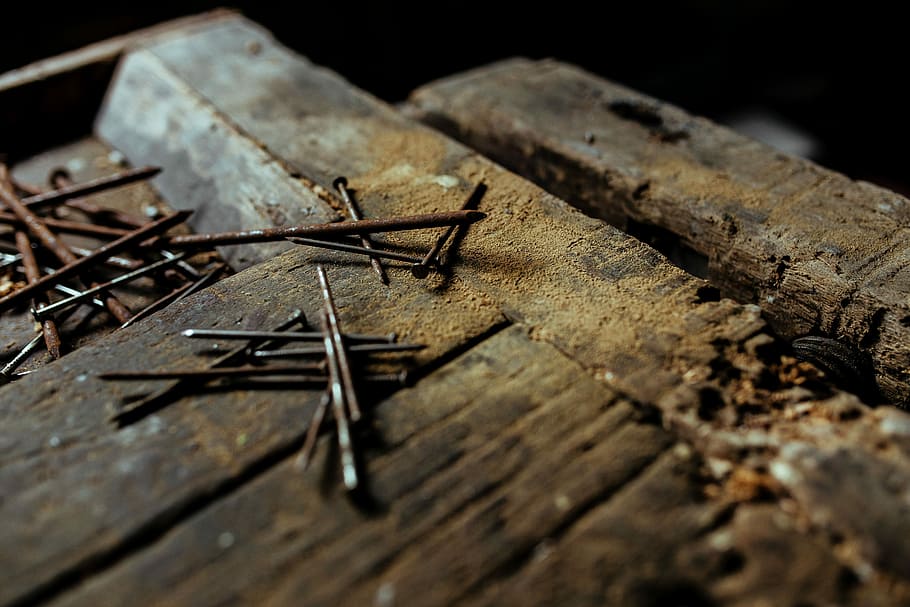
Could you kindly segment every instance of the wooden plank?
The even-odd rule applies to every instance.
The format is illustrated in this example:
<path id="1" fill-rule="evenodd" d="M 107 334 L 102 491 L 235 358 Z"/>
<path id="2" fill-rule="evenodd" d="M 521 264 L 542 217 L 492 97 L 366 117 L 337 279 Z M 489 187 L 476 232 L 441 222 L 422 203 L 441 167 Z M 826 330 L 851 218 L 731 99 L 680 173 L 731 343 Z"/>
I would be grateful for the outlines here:
<path id="1" fill-rule="evenodd" d="M 636 475 L 668 445 L 669 435 L 654 424 L 636 420 L 635 410 L 548 344 L 533 341 L 517 326 L 495 336 L 410 389 L 404 390 L 375 410 L 381 437 L 381 454 L 371 458 L 371 488 L 377 502 L 388 509 L 372 519 L 333 492 L 327 498 L 317 475 L 300 476 L 288 461 L 218 504 L 162 542 L 65 597 L 61 604 L 91 604 L 103 597 L 112 604 L 128 603 L 138 589 L 149 604 L 171 602 L 206 604 L 257 602 L 264 604 L 371 604 L 380 582 L 372 573 L 390 563 L 413 559 L 416 547 L 434 562 L 410 569 L 439 577 L 430 586 L 415 580 L 416 587 L 398 586 L 398 600 L 405 603 L 420 595 L 420 604 L 447 604 L 468 588 L 468 579 L 446 576 L 456 569 L 474 577 L 532 547 L 544 533 L 572 519 L 590 503 Z M 251 562 L 269 561 L 269 568 L 250 567 Z M 546 487 L 550 497 L 543 499 L 539 488 Z M 455 541 L 459 549 L 439 548 Z"/>
<path id="2" fill-rule="evenodd" d="M 848 178 L 801 159 L 788 156 L 669 105 L 594 76 L 572 66 L 552 61 L 510 60 L 427 85 L 411 95 L 411 114 L 458 138 L 590 213 L 625 228 L 633 224 L 656 227 L 707 258 L 708 276 L 724 295 L 759 304 L 776 331 L 787 338 L 815 332 L 845 341 L 872 356 L 880 389 L 887 400 L 906 405 L 910 396 L 910 256 L 910 202 L 893 192 Z"/>
<path id="3" fill-rule="evenodd" d="M 29 376 L 26 383 L 1 389 L 0 484 L 13 490 L 0 504 L 0 533 L 21 549 L 0 563 L 0 604 L 58 596 L 63 601 L 135 601 L 128 589 L 155 586 L 151 602 L 200 605 L 270 595 L 275 603 L 299 603 L 299 591 L 321 602 L 346 594 L 383 598 L 385 572 L 394 572 L 422 592 L 439 580 L 431 598 L 442 603 L 480 590 L 523 560 L 546 535 L 559 533 L 624 485 L 679 436 L 706 458 L 710 484 L 695 491 L 715 506 L 754 498 L 732 498 L 735 466 L 760 476 L 783 440 L 838 444 L 841 435 L 874 419 L 853 399 L 814 380 L 810 370 L 782 359 L 756 308 L 721 299 L 702 281 L 687 275 L 645 245 L 589 217 L 446 138 L 407 120 L 342 80 L 283 49 L 255 26 L 238 19 L 136 53 L 146 65 L 160 64 L 177 80 L 176 94 L 210 103 L 213 111 L 287 170 L 274 178 L 296 179 L 294 171 L 325 190 L 337 174 L 346 174 L 367 216 L 457 208 L 477 180 L 490 187 L 480 207 L 490 214 L 459 243 L 452 272 L 418 282 L 403 268 L 392 268 L 390 287 L 381 287 L 363 261 L 296 250 L 259 264 L 160 315 Z M 431 347 L 416 360 L 430 373 L 422 382 L 378 407 L 379 438 L 366 455 L 372 509 L 349 501 L 315 468 L 301 478 L 287 460 L 299 445 L 316 393 L 242 391 L 189 398 L 119 433 L 104 425 L 104 408 L 153 385 L 131 387 L 97 382 L 91 374 L 142 360 L 145 367 L 185 368 L 197 361 L 196 346 L 174 336 L 190 326 L 269 325 L 294 307 L 319 310 L 312 261 L 328 258 L 343 323 L 352 330 L 399 333 Z M 775 514 L 791 522 L 786 493 L 769 492 Z M 798 417 L 813 412 L 813 426 L 786 425 L 786 436 L 772 433 L 778 423 Z M 429 235 L 407 234 L 387 239 L 410 247 L 427 247 Z M 108 103 L 98 128 L 131 109 Z M 517 327 L 470 348 L 501 326 L 504 314 Z M 429 372 L 461 349 L 469 353 L 435 373 Z M 152 143 L 113 142 L 186 155 Z M 477 525 L 462 539 L 457 522 Z M 466 560 L 465 549 L 477 549 L 477 562 Z M 565 490 L 564 500 L 550 493 L 553 485 Z M 300 576 L 314 584 L 300 591 Z M 836 557 L 833 541 L 821 545 Z"/>

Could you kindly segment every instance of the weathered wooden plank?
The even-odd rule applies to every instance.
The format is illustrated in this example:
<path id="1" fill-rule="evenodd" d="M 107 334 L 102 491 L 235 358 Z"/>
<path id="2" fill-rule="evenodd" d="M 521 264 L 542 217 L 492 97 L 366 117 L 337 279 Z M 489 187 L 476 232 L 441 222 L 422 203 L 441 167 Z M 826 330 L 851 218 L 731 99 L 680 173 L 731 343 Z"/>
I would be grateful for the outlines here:
<path id="1" fill-rule="evenodd" d="M 603 223 L 572 211 L 562 202 L 476 156 L 461 146 L 409 121 L 332 74 L 286 52 L 259 29 L 238 21 L 212 26 L 204 35 L 181 37 L 134 54 L 150 55 L 201 97 L 214 103 L 219 113 L 295 172 L 327 191 L 338 174 L 346 175 L 368 217 L 458 208 L 472 184 L 485 179 L 490 187 L 480 206 L 492 215 L 472 229 L 457 251 L 469 272 L 457 274 L 457 279 L 486 294 L 513 318 L 527 323 L 572 356 L 622 382 L 640 370 L 669 365 L 672 357 L 709 364 L 714 348 L 704 349 L 705 335 L 690 336 L 681 323 L 683 316 L 704 314 L 717 321 L 717 330 L 723 332 L 724 319 L 733 319 L 729 330 L 754 334 L 763 326 L 755 311 L 727 302 L 711 302 L 701 307 L 698 289 L 705 285 L 668 265 L 659 254 Z M 117 114 L 133 115 L 132 108 L 109 103 L 97 127 L 106 134 L 106 122 L 129 123 Z M 676 375 L 657 376 L 643 386 L 636 380 L 623 388 L 646 400 L 648 386 L 673 384 Z M 110 136 L 112 145 L 136 150 L 153 149 L 144 131 L 137 134 L 138 144 L 123 130 L 122 141 Z M 389 241 L 413 247 L 428 246 L 424 235 L 389 235 Z M 450 281 L 436 277 L 427 287 L 445 290 Z M 124 67 L 152 63 L 154 59 L 134 57 Z M 133 162 L 147 162 L 156 156 L 140 154 Z"/>
<path id="2" fill-rule="evenodd" d="M 726 301 L 648 248 L 422 126 L 410 122 L 338 78 L 287 52 L 258 29 L 239 19 L 144 51 L 142 61 L 169 71 L 176 94 L 207 102 L 235 128 L 230 136 L 257 142 L 292 180 L 295 172 L 326 189 L 337 174 L 346 174 L 368 216 L 456 208 L 481 178 L 490 187 L 480 207 L 491 215 L 472 228 L 457 250 L 453 272 L 421 282 L 394 268 L 390 288 L 381 288 L 365 262 L 297 250 L 246 270 L 204 293 L 133 328 L 48 367 L 15 388 L 0 390 L 4 451 L 0 465 L 0 483 L 14 490 L 0 504 L 0 533 L 20 548 L 16 560 L 0 561 L 0 603 L 49 596 L 72 588 L 76 579 L 122 563 L 60 598 L 85 602 L 136 600 L 127 590 L 153 586 L 149 601 L 199 605 L 267 595 L 276 603 L 299 603 L 299 577 L 313 581 L 304 591 L 320 602 L 347 595 L 386 597 L 385 572 L 401 575 L 405 590 L 440 583 L 433 600 L 468 596 L 523 561 L 538 542 L 605 501 L 673 439 L 646 419 L 659 407 L 663 423 L 707 457 L 714 493 L 704 486 L 708 512 L 731 499 L 735 466 L 758 475 L 775 457 L 783 436 L 815 445 L 842 441 L 839 431 L 861 428 L 874 418 L 853 399 L 851 414 L 824 416 L 848 396 L 828 393 L 806 370 L 782 359 L 755 308 Z M 329 268 L 346 327 L 363 331 L 400 331 L 406 339 L 431 344 L 417 361 L 428 365 L 486 333 L 507 315 L 517 326 L 380 406 L 377 418 L 384 441 L 366 454 L 374 511 L 357 509 L 336 491 L 318 493 L 318 468 L 301 478 L 285 460 L 300 441 L 314 398 L 292 392 L 241 392 L 193 397 L 117 434 L 103 424 L 104 409 L 125 394 L 150 388 L 99 384 L 88 373 L 124 367 L 127 360 L 142 358 L 145 367 L 188 367 L 197 347 L 172 336 L 187 325 L 269 324 L 294 307 L 317 310 L 312 261 L 316 258 L 340 260 Z M 814 426 L 788 425 L 786 436 L 772 433 L 779 421 L 796 418 L 812 411 Z M 782 505 L 790 495 L 775 485 L 769 498 L 777 516 L 794 521 Z M 407 246 L 428 246 L 427 234 L 387 237 Z M 99 129 L 117 113 L 132 111 L 109 103 Z M 476 523 L 476 530 L 460 539 L 458 522 Z M 477 562 L 466 560 L 463 549 L 477 549 Z M 238 162 L 238 174 L 254 170 L 253 165 Z M 552 494 L 552 485 L 564 489 L 565 501 Z"/>
<path id="3" fill-rule="evenodd" d="M 13 175 L 19 182 L 45 187 L 51 172 L 59 168 L 66 168 L 75 181 L 82 182 L 123 170 L 122 159 L 109 148 L 95 138 L 88 137 L 68 144 L 56 146 L 36 156 L 17 163 L 13 168 Z M 139 218 L 145 217 L 148 210 L 167 212 L 169 208 L 148 184 L 140 183 L 89 196 L 86 200 L 105 207 L 120 210 Z M 94 314 L 84 307 L 63 325 L 64 353 L 75 349 L 113 330 L 117 322 L 108 313 Z M 34 322 L 29 312 L 24 309 L 0 316 L 0 361 L 7 361 L 34 335 Z M 146 281 L 116 289 L 116 294 L 127 307 L 134 311 L 140 310 L 163 293 Z M 88 237 L 64 235 L 65 242 L 82 247 L 96 247 L 100 242 Z M 35 355 L 21 367 L 22 371 L 35 368 L 50 360 L 45 351 Z M 81 213 L 64 208 L 58 211 L 65 219 L 81 219 Z M 108 269 L 100 269 L 102 276 L 109 276 Z M 3 226 L 0 230 L 5 232 L 10 229 Z"/>
<path id="4" fill-rule="evenodd" d="M 117 79 L 98 118 L 99 136 L 117 143 L 129 158 L 156 158 L 163 171 L 154 183 L 163 195 L 181 209 L 189 208 L 195 211 L 188 223 L 198 232 L 211 232 L 328 222 L 338 217 L 336 213 L 277 159 L 262 148 L 261 144 L 241 131 L 214 106 L 180 80 L 149 52 L 130 54 L 120 66 Z M 236 268 L 243 268 L 270 258 L 294 246 L 289 243 L 262 243 L 241 247 L 221 247 L 220 252 Z"/>
<path id="5" fill-rule="evenodd" d="M 788 156 L 671 106 L 555 61 L 510 60 L 427 85 L 411 95 L 412 114 L 456 137 L 585 210 L 616 225 L 644 224 L 664 230 L 708 259 L 708 276 L 724 295 L 759 304 L 777 332 L 786 337 L 818 333 L 844 340 L 872 355 L 884 398 L 904 405 L 910 400 L 910 263 L 910 202 L 895 193 L 824 169 L 808 161 Z"/>
<path id="6" fill-rule="evenodd" d="M 316 319 L 321 303 L 311 257 L 298 250 L 234 276 L 126 330 L 111 335 L 101 344 L 88 346 L 11 385 L 0 388 L 0 485 L 5 489 L 0 505 L 0 535 L 20 550 L 0 552 L 0 605 L 47 591 L 99 558 L 162 526 L 183 511 L 278 454 L 289 455 L 300 442 L 313 405 L 319 400 L 320 391 L 246 390 L 189 397 L 119 433 L 105 419 L 127 396 L 147 393 L 163 385 L 159 382 L 122 384 L 100 382 L 94 373 L 125 368 L 192 368 L 204 365 L 200 343 L 177 336 L 181 329 L 196 326 L 267 326 L 278 322 L 299 306 Z M 433 315 L 401 315 L 397 309 L 430 309 L 437 297 L 401 280 L 380 298 L 364 292 L 365 271 L 336 265 L 329 270 L 346 330 L 385 333 L 396 331 L 405 339 L 426 342 L 430 348 L 415 355 L 416 365 L 431 362 L 502 321 L 497 309 L 482 304 L 484 298 L 464 287 L 446 311 L 460 319 L 456 326 L 446 324 Z M 369 402 L 368 390 L 361 397 Z"/>
<path id="7" fill-rule="evenodd" d="M 376 409 L 376 423 L 381 435 L 381 455 L 371 458 L 371 489 L 383 515 L 371 518 L 333 493 L 327 500 L 316 473 L 301 477 L 288 461 L 193 520 L 164 541 L 63 598 L 62 604 L 93 604 L 102 597 L 110 604 L 127 604 L 140 592 L 148 604 L 179 602 L 211 605 L 235 602 L 270 604 L 371 604 L 381 582 L 373 573 L 393 562 L 429 559 L 410 571 L 436 577 L 409 585 L 399 578 L 396 593 L 401 603 L 449 604 L 470 587 L 470 579 L 531 549 L 539 540 L 646 467 L 670 443 L 670 436 L 652 422 L 638 420 L 635 409 L 548 344 L 532 341 L 523 329 L 514 327 L 492 337 L 410 389 L 402 391 Z M 265 559 L 268 568 L 249 567 Z M 463 578 L 449 575 L 463 570 Z"/>

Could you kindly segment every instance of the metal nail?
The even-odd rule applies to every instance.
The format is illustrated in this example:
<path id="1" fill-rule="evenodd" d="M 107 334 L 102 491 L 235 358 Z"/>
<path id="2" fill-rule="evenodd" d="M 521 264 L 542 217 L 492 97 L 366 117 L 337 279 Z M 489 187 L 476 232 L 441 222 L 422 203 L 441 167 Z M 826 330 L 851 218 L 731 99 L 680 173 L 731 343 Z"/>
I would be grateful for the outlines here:
<path id="1" fill-rule="evenodd" d="M 22 203 L 33 210 L 61 204 L 68 200 L 89 195 L 153 177 L 162 170 L 158 167 L 141 167 L 124 171 L 108 176 L 25 198 Z"/>
<path id="2" fill-rule="evenodd" d="M 345 390 L 345 399 L 349 407 L 351 420 L 355 422 L 361 418 L 361 411 L 357 397 L 356 390 L 343 336 L 338 319 L 335 305 L 325 269 L 322 265 L 317 264 L 317 273 L 324 302 L 325 314 L 328 324 L 328 328 L 334 347 L 334 355 L 338 364 Z M 331 358 L 332 354 L 327 346 L 326 351 L 326 356 Z"/>
<path id="3" fill-rule="evenodd" d="M 345 405 L 345 390 L 334 342 L 329 325 L 328 314 L 322 314 L 324 342 L 328 364 L 332 411 L 336 424 L 336 429 L 341 458 L 344 483 L 348 490 L 355 490 L 359 483 L 352 439 L 348 419 L 348 410 Z"/>
<path id="4" fill-rule="evenodd" d="M 326 375 L 310 375 L 315 371 L 321 371 L 325 369 L 325 363 L 317 363 L 301 364 L 290 366 L 271 366 L 249 365 L 234 367 L 218 367 L 196 370 L 150 371 L 118 371 L 99 374 L 99 378 L 105 380 L 129 380 L 133 381 L 152 380 L 183 380 L 192 379 L 198 381 L 208 381 L 224 378 L 298 375 L 302 377 L 302 381 L 325 382 Z"/>
<path id="5" fill-rule="evenodd" d="M 33 283 L 40 279 L 41 271 L 34 254 L 31 241 L 25 231 L 17 230 L 15 234 L 15 240 L 21 256 L 27 281 Z M 61 355 L 62 343 L 56 323 L 51 317 L 41 322 L 43 336 L 48 353 L 55 359 L 59 359 Z M 49 303 L 45 294 L 37 294 L 33 301 L 33 307 L 40 310 Z"/>
<path id="6" fill-rule="evenodd" d="M 188 283 L 176 289 L 147 306 L 121 325 L 119 329 L 123 329 L 156 312 L 174 303 L 183 299 L 215 282 L 223 271 L 228 267 L 224 264 L 219 264 L 217 267 L 193 283 Z"/>
<path id="7" fill-rule="evenodd" d="M 145 225 L 141 228 L 133 231 L 114 241 L 101 246 L 90 254 L 60 268 L 53 275 L 45 275 L 38 281 L 14 292 L 0 299 L 0 311 L 10 308 L 24 300 L 32 298 L 35 293 L 45 292 L 62 281 L 77 275 L 119 253 L 146 240 L 150 237 L 159 234 L 184 221 L 191 215 L 192 211 L 181 211 Z"/>
<path id="8" fill-rule="evenodd" d="M 40 321 L 57 311 L 65 309 L 119 284 L 127 283 L 165 267 L 173 265 L 188 254 L 184 253 L 182 256 L 170 259 L 164 259 L 117 277 L 105 283 L 99 284 L 78 294 L 56 302 L 41 309 L 33 310 L 33 316 Z"/>
<path id="9" fill-rule="evenodd" d="M 291 341 L 315 341 L 322 340 L 322 333 L 305 331 L 261 331 L 239 330 L 195 329 L 188 329 L 181 332 L 184 337 L 195 338 L 231 340 L 265 339 L 284 342 Z M 397 339 L 397 335 L 393 333 L 385 335 L 356 334 L 344 334 L 344 340 L 371 343 L 392 343 Z"/>
<path id="10" fill-rule="evenodd" d="M 384 353 L 409 352 L 424 350 L 426 346 L 422 344 L 392 343 L 388 344 L 354 344 L 347 347 L 347 351 L 351 354 Z M 320 355 L 325 355 L 325 349 L 322 345 L 309 347 L 277 350 L 259 350 L 250 352 L 249 357 L 256 359 L 290 358 Z"/>
<path id="11" fill-rule="evenodd" d="M 353 220 L 362 220 L 363 216 L 350 194 L 347 188 L 347 180 L 343 175 L 334 180 L 333 185 L 340 193 L 350 215 Z M 378 257 L 374 255 L 370 257 L 371 265 L 384 286 L 389 284 L 389 279 Z M 364 249 L 372 250 L 374 246 L 368 234 L 360 234 L 361 243 Z"/>
<path id="12" fill-rule="evenodd" d="M 374 249 L 355 245 L 315 239 L 295 237 L 290 237 L 287 240 L 296 244 L 353 253 L 367 255 L 373 258 L 379 257 L 387 259 L 401 261 L 414 264 L 421 264 L 421 259 L 416 257 L 394 252 Z"/>
<path id="13" fill-rule="evenodd" d="M 477 211 L 455 211 L 398 217 L 325 224 L 319 224 L 217 233 L 180 235 L 159 238 L 148 246 L 175 248 L 207 248 L 225 245 L 280 241 L 290 237 L 305 237 L 326 238 L 382 232 L 431 228 L 473 223 L 482 219 L 487 215 Z"/>
<path id="14" fill-rule="evenodd" d="M 439 236 L 431 249 L 421 261 L 411 267 L 412 276 L 421 279 L 428 277 L 430 264 L 436 262 L 439 254 L 445 244 L 452 235 L 458 226 L 453 225 L 447 228 L 445 232 Z M 487 189 L 487 187 L 484 182 L 479 182 L 475 187 L 471 194 L 462 206 L 462 210 L 469 210 L 478 206 Z"/>

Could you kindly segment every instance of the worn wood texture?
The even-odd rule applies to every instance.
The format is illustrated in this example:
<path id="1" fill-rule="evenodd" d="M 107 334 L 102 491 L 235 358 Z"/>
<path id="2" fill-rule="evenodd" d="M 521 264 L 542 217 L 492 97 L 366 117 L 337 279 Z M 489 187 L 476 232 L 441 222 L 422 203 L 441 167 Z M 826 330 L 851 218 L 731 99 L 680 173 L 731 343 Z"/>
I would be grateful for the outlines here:
<path id="1" fill-rule="evenodd" d="M 657 227 L 706 257 L 709 279 L 728 297 L 759 304 L 776 331 L 786 338 L 812 333 L 840 339 L 871 355 L 884 399 L 908 406 L 910 398 L 910 202 L 898 194 L 822 168 L 806 160 L 794 158 L 662 102 L 555 61 L 510 60 L 426 85 L 411 96 L 411 114 L 463 141 L 590 213 L 624 228 Z"/>
<path id="2" fill-rule="evenodd" d="M 170 155 L 186 159 L 204 182 L 214 174 L 198 161 L 210 139 L 179 135 L 196 128 L 169 115 L 189 106 L 228 125 L 224 174 L 233 167 L 233 182 L 259 182 L 260 165 L 292 192 L 301 182 L 313 191 L 313 216 L 332 213 L 325 194 L 336 175 L 345 174 L 367 217 L 456 208 L 480 179 L 490 187 L 480 206 L 489 216 L 456 242 L 451 271 L 419 282 L 391 263 L 389 287 L 382 287 L 362 258 L 296 249 L 267 260 L 96 345 L 89 346 L 0 391 L 0 535 L 16 552 L 0 552 L 0 604 L 118 604 L 219 605 L 243 601 L 262 604 L 459 604 L 504 602 L 654 605 L 650 589 L 660 580 L 662 596 L 710 604 L 797 604 L 801 597 L 847 605 L 889 604 L 909 596 L 902 551 L 886 530 L 902 531 L 903 485 L 910 478 L 909 417 L 899 410 L 871 410 L 784 355 L 755 308 L 720 299 L 705 282 L 687 275 L 651 249 L 439 134 L 412 122 L 332 74 L 281 48 L 261 29 L 238 18 L 132 53 L 115 82 L 150 100 L 136 71 L 151 69 L 149 80 L 166 85 L 156 119 L 175 120 L 175 131 L 114 128 L 135 112 L 125 91 L 113 92 L 97 127 L 116 146 L 163 157 L 129 157 L 132 162 L 174 163 Z M 299 306 L 314 318 L 320 308 L 313 261 L 325 260 L 346 329 L 388 333 L 431 346 L 414 359 L 423 377 L 413 388 L 371 398 L 373 420 L 358 433 L 368 487 L 355 501 L 342 494 L 327 436 L 315 466 L 303 475 L 291 465 L 319 392 L 243 390 L 188 397 L 120 431 L 105 423 L 108 408 L 160 384 L 101 383 L 94 373 L 134 367 L 188 368 L 200 364 L 199 345 L 176 336 L 188 326 L 269 326 Z M 849 474 L 887 475 L 874 522 L 866 521 Z M 426 249 L 436 234 L 386 235 L 388 243 Z M 175 181 L 168 201 L 193 200 L 189 175 Z M 832 485 L 846 498 L 835 510 L 817 508 Z M 804 463 L 786 446 L 797 444 L 813 457 Z M 785 572 L 778 565 L 782 548 L 795 556 Z M 265 153 L 263 165 L 246 161 L 253 147 Z"/>

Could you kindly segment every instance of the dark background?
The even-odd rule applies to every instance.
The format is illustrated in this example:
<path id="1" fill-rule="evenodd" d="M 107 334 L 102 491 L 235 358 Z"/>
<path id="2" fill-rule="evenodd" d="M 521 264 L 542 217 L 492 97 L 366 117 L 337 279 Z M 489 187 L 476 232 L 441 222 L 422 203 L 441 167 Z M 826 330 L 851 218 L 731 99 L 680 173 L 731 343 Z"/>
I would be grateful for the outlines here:
<path id="1" fill-rule="evenodd" d="M 851 175 L 910 193 L 910 177 L 906 176 L 904 144 L 910 134 L 903 83 L 906 76 L 905 23 L 894 11 L 868 3 L 842 8 L 775 1 L 682 1 L 671 3 L 585 3 L 560 2 L 506 5 L 491 2 L 431 3 L 404 6 L 381 3 L 275 3 L 238 0 L 230 4 L 272 31 L 284 44 L 337 71 L 361 87 L 391 102 L 403 100 L 410 90 L 430 80 L 509 56 L 553 57 L 580 65 L 594 72 L 723 122 L 739 113 L 761 108 L 798 127 L 818 142 L 815 160 Z M 0 33 L 0 72 L 95 41 L 168 19 L 213 8 L 219 4 L 194 0 L 175 5 L 153 2 L 60 4 L 4 2 Z"/>

